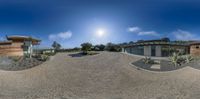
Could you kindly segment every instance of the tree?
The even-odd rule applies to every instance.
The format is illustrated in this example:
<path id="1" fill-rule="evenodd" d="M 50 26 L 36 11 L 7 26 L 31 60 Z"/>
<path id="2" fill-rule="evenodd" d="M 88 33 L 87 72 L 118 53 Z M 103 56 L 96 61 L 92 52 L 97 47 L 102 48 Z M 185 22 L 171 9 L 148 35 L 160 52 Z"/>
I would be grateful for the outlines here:
<path id="1" fill-rule="evenodd" d="M 60 49 L 61 47 L 61 45 L 55 41 L 54 41 L 52 45 L 52 46 L 56 51 Z"/>
<path id="2" fill-rule="evenodd" d="M 105 47 L 105 45 L 101 44 L 99 45 L 95 45 L 92 50 L 97 51 L 104 51 Z"/>
<path id="3" fill-rule="evenodd" d="M 91 50 L 92 44 L 90 43 L 84 43 L 80 45 L 82 46 L 81 50 L 85 53 L 86 53 Z"/>
<path id="4" fill-rule="evenodd" d="M 166 37 L 162 38 L 161 39 L 161 40 L 166 42 L 170 42 L 170 39 Z"/>
<path id="5" fill-rule="evenodd" d="M 98 46 L 100 51 L 104 51 L 105 47 L 105 45 L 101 44 Z"/>
<path id="6" fill-rule="evenodd" d="M 120 45 L 111 43 L 108 43 L 106 46 L 106 50 L 109 51 L 113 51 L 117 52 L 121 51 L 121 49 Z"/>
<path id="7" fill-rule="evenodd" d="M 134 42 L 132 41 L 130 41 L 129 44 L 134 44 Z"/>

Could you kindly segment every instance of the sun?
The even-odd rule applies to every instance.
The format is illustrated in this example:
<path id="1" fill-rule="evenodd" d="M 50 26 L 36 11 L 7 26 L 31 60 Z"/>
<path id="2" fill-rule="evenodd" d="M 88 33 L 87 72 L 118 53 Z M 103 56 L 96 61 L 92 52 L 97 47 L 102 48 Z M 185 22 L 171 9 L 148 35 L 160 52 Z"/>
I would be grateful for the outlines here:
<path id="1" fill-rule="evenodd" d="M 99 37 L 101 37 L 105 35 L 105 30 L 103 29 L 99 29 L 96 31 L 96 35 Z"/>

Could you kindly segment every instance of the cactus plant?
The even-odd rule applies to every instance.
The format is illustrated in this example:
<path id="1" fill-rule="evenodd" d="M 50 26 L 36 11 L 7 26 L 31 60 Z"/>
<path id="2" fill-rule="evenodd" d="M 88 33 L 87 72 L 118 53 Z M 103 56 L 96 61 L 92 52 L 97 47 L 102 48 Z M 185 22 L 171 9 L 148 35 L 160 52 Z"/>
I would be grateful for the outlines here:
<path id="1" fill-rule="evenodd" d="M 185 61 L 186 63 L 190 63 L 193 59 L 194 58 L 190 55 L 186 55 L 185 57 Z"/>
<path id="2" fill-rule="evenodd" d="M 169 57 L 169 59 L 176 68 L 178 65 L 180 65 L 180 61 L 178 61 L 182 58 L 181 57 L 178 53 L 173 53 L 172 56 Z"/>
<path id="3" fill-rule="evenodd" d="M 143 60 L 144 63 L 147 64 L 153 64 L 155 62 L 149 57 L 145 57 Z"/>

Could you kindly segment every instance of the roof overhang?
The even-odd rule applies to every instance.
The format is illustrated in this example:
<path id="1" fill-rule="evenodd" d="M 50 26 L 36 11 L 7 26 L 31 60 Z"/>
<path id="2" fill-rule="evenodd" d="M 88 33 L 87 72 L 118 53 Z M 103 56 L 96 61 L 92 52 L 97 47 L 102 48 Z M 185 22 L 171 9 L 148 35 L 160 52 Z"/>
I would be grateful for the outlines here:
<path id="1" fill-rule="evenodd" d="M 0 42 L 0 45 L 7 45 L 12 43 L 12 41 L 2 41 L 4 42 Z"/>
<path id="2" fill-rule="evenodd" d="M 41 42 L 41 40 L 28 36 L 21 36 L 15 35 L 13 36 L 7 36 L 7 40 L 16 41 L 32 41 L 32 43 L 36 45 L 37 44 L 40 42 Z"/>
<path id="3" fill-rule="evenodd" d="M 200 42 L 194 42 L 189 45 L 200 45 Z"/>
<path id="4" fill-rule="evenodd" d="M 189 46 L 189 44 L 181 44 L 177 43 L 165 42 L 144 42 L 140 43 L 137 43 L 126 45 L 121 46 L 125 48 L 128 47 L 142 46 L 152 46 L 156 45 L 165 46 Z"/>

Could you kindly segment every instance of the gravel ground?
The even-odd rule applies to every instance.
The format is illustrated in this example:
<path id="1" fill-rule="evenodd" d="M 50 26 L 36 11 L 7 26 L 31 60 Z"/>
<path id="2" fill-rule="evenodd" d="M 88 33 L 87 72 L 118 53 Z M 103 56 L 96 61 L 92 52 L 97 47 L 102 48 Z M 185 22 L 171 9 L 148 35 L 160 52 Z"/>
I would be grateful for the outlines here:
<path id="1" fill-rule="evenodd" d="M 31 68 L 39 65 L 42 64 L 42 61 L 40 61 L 35 58 L 22 58 L 22 57 L 18 59 L 15 61 L 12 59 L 10 58 L 12 57 L 0 57 L 0 68 L 1 70 L 14 71 L 22 70 Z"/>
<path id="2" fill-rule="evenodd" d="M 130 56 L 120 53 L 115 53 L 103 52 L 100 54 L 92 56 L 78 57 L 71 57 L 66 53 L 56 54 L 55 57 L 39 66 L 29 69 L 21 71 L 0 71 L 0 98 L 5 99 L 200 99 L 200 70 L 189 67 L 187 67 L 174 71 L 162 73 L 154 73 L 136 69 L 130 66 L 129 63 L 140 59 L 135 57 Z"/>

